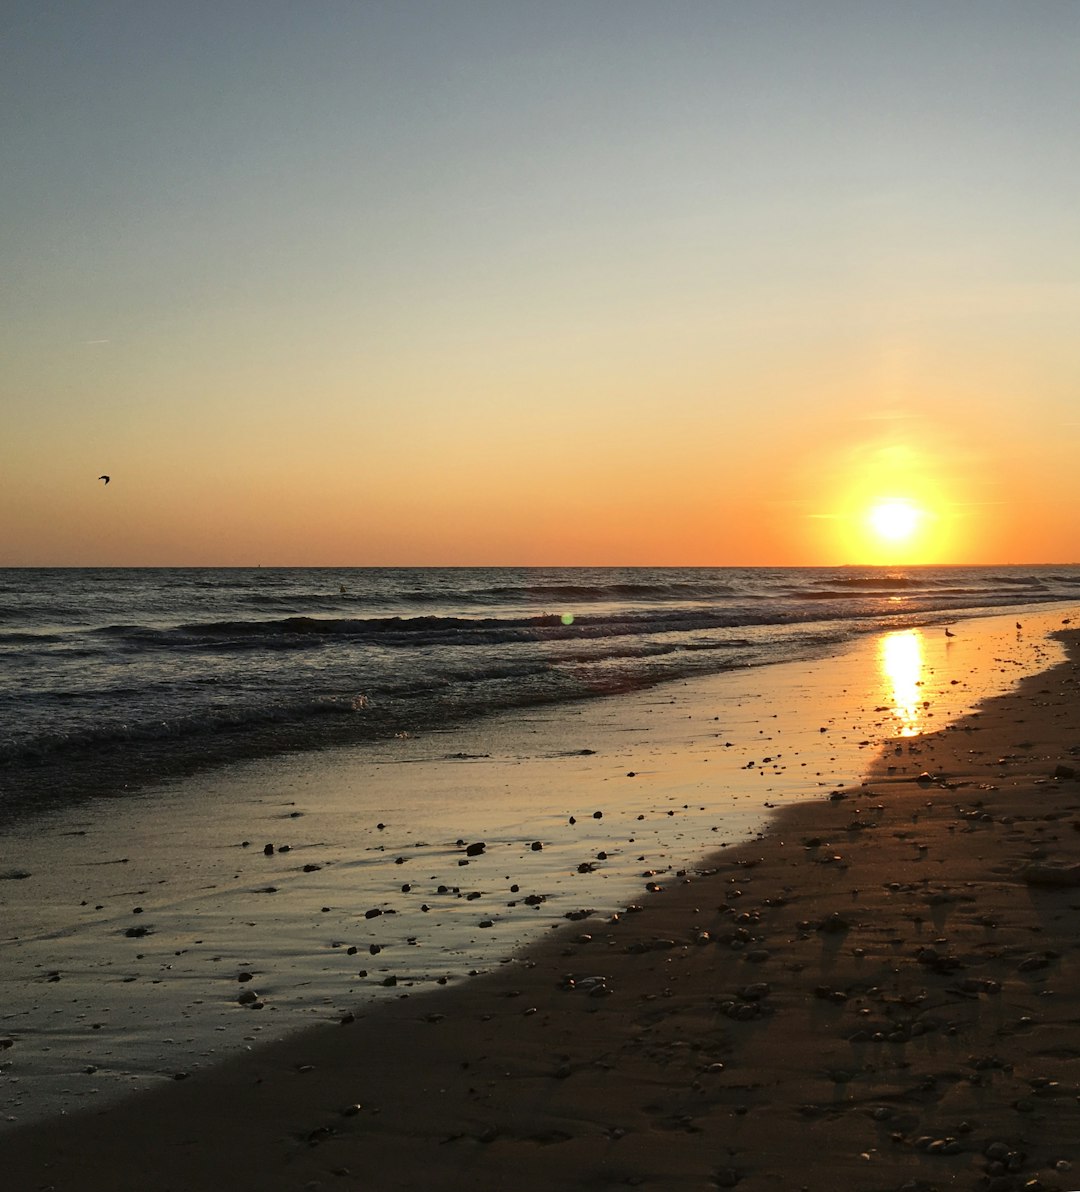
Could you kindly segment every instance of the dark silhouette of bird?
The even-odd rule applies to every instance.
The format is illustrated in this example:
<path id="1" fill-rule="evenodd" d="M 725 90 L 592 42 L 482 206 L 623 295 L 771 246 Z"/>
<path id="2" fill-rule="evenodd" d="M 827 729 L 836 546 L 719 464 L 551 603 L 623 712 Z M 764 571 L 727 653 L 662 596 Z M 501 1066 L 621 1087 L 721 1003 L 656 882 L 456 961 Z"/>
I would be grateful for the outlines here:
<path id="1" fill-rule="evenodd" d="M 101 480 L 107 485 L 110 481 L 110 475 L 102 475 L 97 478 Z"/>
<path id="2" fill-rule="evenodd" d="M 956 636 L 947 626 L 944 631 L 946 638 L 952 638 Z"/>
<path id="3" fill-rule="evenodd" d="M 1017 631 L 1023 630 L 1022 629 L 1022 623 L 1018 621 L 1015 624 Z"/>
<path id="4" fill-rule="evenodd" d="M 1062 620 L 1062 624 L 1068 626 L 1071 622 L 1071 618 L 1063 618 Z"/>

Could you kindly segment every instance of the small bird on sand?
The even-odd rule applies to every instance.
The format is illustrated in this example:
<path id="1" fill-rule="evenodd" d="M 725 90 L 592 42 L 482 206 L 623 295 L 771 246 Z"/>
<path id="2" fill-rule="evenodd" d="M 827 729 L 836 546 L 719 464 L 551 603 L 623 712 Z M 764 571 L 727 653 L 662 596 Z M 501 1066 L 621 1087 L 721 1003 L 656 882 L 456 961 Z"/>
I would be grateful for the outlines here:
<path id="1" fill-rule="evenodd" d="M 946 638 L 952 638 L 956 636 L 947 626 L 944 631 Z"/>
<path id="2" fill-rule="evenodd" d="M 102 475 L 97 478 L 101 480 L 107 485 L 110 481 L 110 475 Z"/>
<path id="3" fill-rule="evenodd" d="M 1022 630 L 1022 623 L 1018 621 L 1015 623 L 1016 627 L 1017 631 L 1018 631 Z"/>

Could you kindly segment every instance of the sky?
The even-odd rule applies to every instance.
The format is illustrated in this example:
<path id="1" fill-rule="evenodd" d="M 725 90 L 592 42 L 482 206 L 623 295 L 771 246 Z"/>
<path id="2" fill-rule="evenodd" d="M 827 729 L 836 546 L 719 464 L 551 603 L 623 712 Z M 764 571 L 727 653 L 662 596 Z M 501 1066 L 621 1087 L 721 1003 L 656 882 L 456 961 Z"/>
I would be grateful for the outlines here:
<path id="1" fill-rule="evenodd" d="M 6 0 L 0 8 L 0 565 L 802 565 L 1080 562 L 1080 5 L 1071 0 L 571 0 L 184 0 Z"/>

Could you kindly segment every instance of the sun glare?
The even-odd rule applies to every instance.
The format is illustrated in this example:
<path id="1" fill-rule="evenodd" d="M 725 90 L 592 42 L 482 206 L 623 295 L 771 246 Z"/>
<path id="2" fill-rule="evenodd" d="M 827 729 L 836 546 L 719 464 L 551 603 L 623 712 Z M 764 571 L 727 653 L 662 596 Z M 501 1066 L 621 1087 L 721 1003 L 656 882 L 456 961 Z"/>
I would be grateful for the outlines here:
<path id="1" fill-rule="evenodd" d="M 871 529 L 878 539 L 890 543 L 899 544 L 909 542 L 917 532 L 923 516 L 922 511 L 910 501 L 898 499 L 888 499 L 875 504 L 868 512 L 867 519 Z"/>
<path id="2" fill-rule="evenodd" d="M 887 635 L 880 642 L 880 662 L 885 699 L 891 701 L 893 713 L 901 723 L 900 736 L 912 736 L 920 733 L 920 720 L 925 711 L 921 691 L 923 663 L 922 639 L 918 631 L 911 630 Z"/>

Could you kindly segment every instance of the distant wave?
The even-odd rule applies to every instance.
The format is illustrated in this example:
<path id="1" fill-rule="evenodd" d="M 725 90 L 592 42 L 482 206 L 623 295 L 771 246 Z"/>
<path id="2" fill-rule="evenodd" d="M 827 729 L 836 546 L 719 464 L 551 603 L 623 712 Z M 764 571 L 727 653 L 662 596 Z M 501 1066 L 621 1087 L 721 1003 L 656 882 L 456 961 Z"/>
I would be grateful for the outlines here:
<path id="1" fill-rule="evenodd" d="M 885 574 L 881 575 L 837 576 L 833 575 L 829 576 L 827 582 L 834 587 L 879 590 L 921 588 L 929 586 L 925 578 L 914 576 Z"/>
<path id="2" fill-rule="evenodd" d="M 0 645 L 37 645 L 63 642 L 71 635 L 66 635 L 47 632 L 17 631 L 10 632 L 0 632 Z"/>
<path id="3" fill-rule="evenodd" d="M 802 589 L 783 600 L 729 601 L 714 606 L 694 604 L 625 607 L 609 612 L 546 613 L 522 616 L 422 616 L 344 617 L 294 615 L 277 618 L 216 620 L 185 623 L 170 629 L 116 622 L 96 629 L 89 635 L 113 640 L 120 648 L 135 649 L 232 651 L 253 650 L 299 650 L 319 641 L 411 649 L 439 646 L 471 647 L 692 633 L 701 631 L 796 625 L 807 621 L 871 621 L 901 612 L 912 614 L 954 613 L 957 609 L 991 608 L 1009 604 L 1014 598 L 1010 590 L 984 591 L 950 588 L 934 592 L 914 591 L 899 583 L 876 594 L 871 587 Z M 902 606 L 894 604 L 897 593 L 905 596 Z M 814 611 L 799 609 L 809 602 Z M 1060 598 L 1048 592 L 1045 599 Z"/>
<path id="4" fill-rule="evenodd" d="M 721 599 L 735 593 L 738 588 L 723 582 L 615 582 L 607 584 L 594 584 L 539 581 L 532 583 L 483 586 L 454 591 L 453 598 L 457 605 L 489 606 L 493 604 L 590 603 L 629 601 L 649 601 L 672 602 L 690 600 L 703 601 Z M 284 593 L 279 590 L 252 592 L 243 597 L 244 602 L 256 606 L 275 606 L 284 602 L 311 607 L 347 605 L 354 602 L 367 604 L 378 603 L 380 598 L 369 591 L 357 592 L 343 583 L 337 591 L 319 590 Z M 448 596 L 444 591 L 431 588 L 405 588 L 392 593 L 393 602 L 407 604 L 445 604 Z"/>

